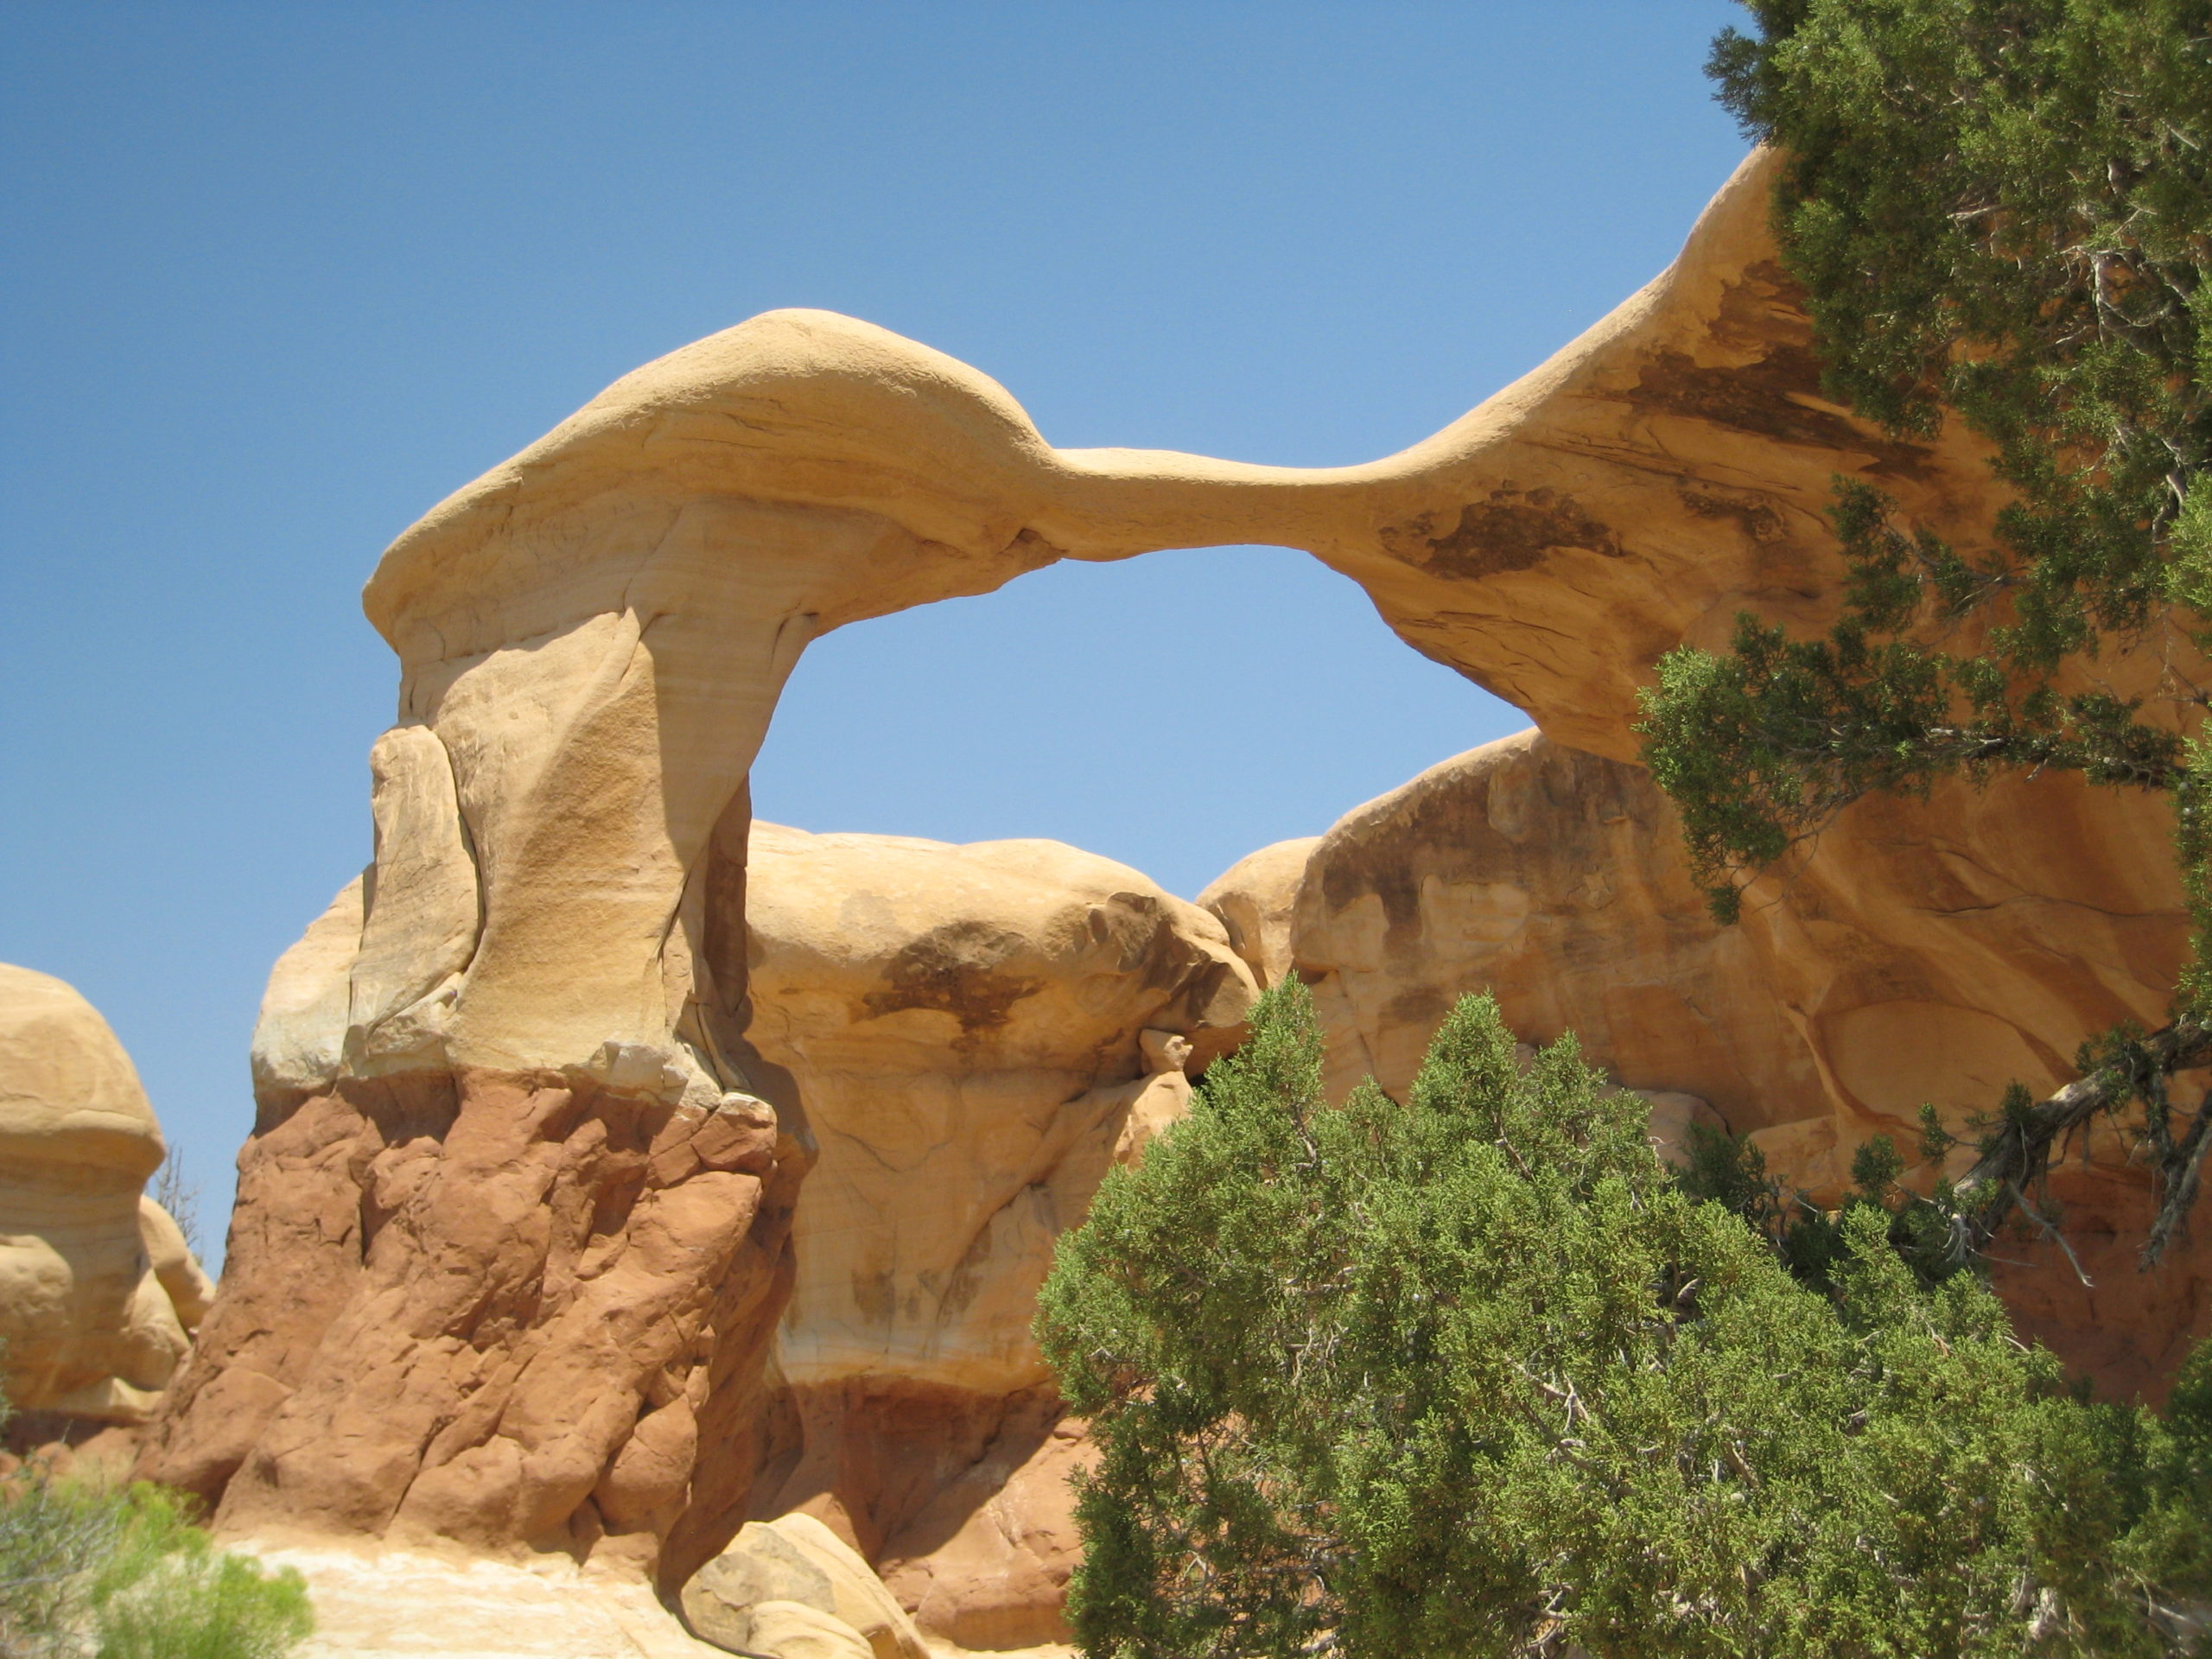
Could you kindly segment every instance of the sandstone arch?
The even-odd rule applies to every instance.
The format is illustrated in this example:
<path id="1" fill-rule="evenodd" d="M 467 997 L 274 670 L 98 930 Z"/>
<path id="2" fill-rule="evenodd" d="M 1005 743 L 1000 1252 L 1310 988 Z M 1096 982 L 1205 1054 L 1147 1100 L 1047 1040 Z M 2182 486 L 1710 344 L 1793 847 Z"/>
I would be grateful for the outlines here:
<path id="1" fill-rule="evenodd" d="M 402 658 L 402 719 L 426 726 L 445 749 L 473 852 L 482 927 L 454 993 L 383 1040 L 401 1055 L 429 1019 L 456 1064 L 570 1065 L 608 1039 L 664 1048 L 691 994 L 701 946 L 681 900 L 805 641 L 851 621 L 997 585 L 1058 557 L 1116 560 L 1160 547 L 1262 541 L 1304 549 L 1361 583 L 1402 638 L 1529 711 L 1556 741 L 1628 759 L 1635 690 L 1662 649 L 1719 630 L 1745 601 L 1815 621 L 1830 545 L 1820 512 L 1834 472 L 1876 476 L 1932 522 L 1973 542 L 1994 500 L 1970 450 L 1888 442 L 1821 402 L 1804 328 L 1763 236 L 1764 170 L 1754 162 L 1720 194 L 1675 268 L 1543 367 L 1421 445 L 1369 466 L 1305 473 L 1150 451 L 1053 451 L 1006 391 L 966 365 L 865 324 L 822 313 L 769 313 L 627 375 L 542 441 L 439 505 L 389 550 L 364 596 L 370 616 Z M 446 963 L 426 941 L 416 976 L 427 992 Z M 589 863 L 625 872 L 620 884 L 574 880 Z"/>
<path id="2" fill-rule="evenodd" d="M 1983 537 L 1997 499 L 1977 450 L 1954 434 L 1923 445 L 1886 439 L 1821 397 L 1806 323 L 1764 232 L 1767 162 L 1754 156 L 1715 198 L 1674 267 L 1539 369 L 1413 449 L 1362 467 L 1300 472 L 1147 451 L 1052 449 L 1006 391 L 963 364 L 860 322 L 815 312 L 772 312 L 637 370 L 533 446 L 437 506 L 385 555 L 364 602 L 401 661 L 400 721 L 372 756 L 377 862 L 278 967 L 256 1047 L 260 1122 L 245 1154 L 225 1289 L 143 1468 L 220 1498 L 220 1521 L 623 1552 L 678 1577 L 735 1529 L 773 1436 L 760 1366 L 791 1277 L 789 1217 L 810 1154 L 798 1093 L 746 1038 L 745 777 L 785 678 L 809 640 L 846 623 L 998 585 L 1056 559 L 1117 560 L 1159 548 L 1262 542 L 1303 549 L 1359 582 L 1407 643 L 1529 711 L 1551 742 L 1614 767 L 1632 758 L 1635 690 L 1665 648 L 1719 638 L 1738 607 L 1817 626 L 1838 584 L 1822 509 L 1834 474 L 1871 477 L 1962 547 Z M 1955 799 L 1885 804 L 1841 824 L 1745 929 L 1755 958 L 1796 964 L 1759 986 L 1767 1024 L 1815 1034 L 1765 1121 L 1875 1124 L 1910 1103 L 1858 1098 L 1824 1060 L 1821 1042 L 1859 1005 L 1942 1003 L 2070 1040 L 2122 1014 L 2156 1014 L 2180 946 L 2177 896 L 2156 857 L 2070 862 L 2063 849 L 2143 846 L 2163 833 L 2154 811 L 2067 789 L 2026 785 L 2038 829 L 1961 816 Z M 1235 1019 L 1205 995 L 1203 963 L 1165 989 L 1185 1032 Z M 2018 950 L 2022 917 L 2084 918 L 2031 962 Z M 1377 899 L 1387 939 L 1420 910 Z"/>

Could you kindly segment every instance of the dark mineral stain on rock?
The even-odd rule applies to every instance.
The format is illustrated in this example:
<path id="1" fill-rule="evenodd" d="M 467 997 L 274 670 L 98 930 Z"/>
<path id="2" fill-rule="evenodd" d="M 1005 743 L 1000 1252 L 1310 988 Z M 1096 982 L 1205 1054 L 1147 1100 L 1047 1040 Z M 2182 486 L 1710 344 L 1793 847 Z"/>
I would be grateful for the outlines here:
<path id="1" fill-rule="evenodd" d="M 1930 459 L 1924 448 L 1882 436 L 1832 409 L 1815 406 L 1800 399 L 1826 399 L 1800 289 L 1777 264 L 1767 262 L 1747 267 L 1744 280 L 1726 287 L 1711 337 L 1721 345 L 1763 353 L 1753 361 L 1734 365 L 1700 365 L 1682 352 L 1663 349 L 1644 359 L 1636 384 L 1623 394 L 1634 407 L 1702 420 L 1789 443 L 1872 455 L 1877 474 L 1920 479 L 1929 472 Z"/>
<path id="2" fill-rule="evenodd" d="M 950 1014 L 960 1021 L 965 1039 L 1007 1024 L 1014 1004 L 1044 988 L 1040 980 L 1000 972 L 999 968 L 1020 941 L 984 924 L 964 920 L 935 929 L 902 949 L 886 967 L 884 988 L 868 993 L 862 1000 L 866 1017 L 874 1018 L 914 1007 Z"/>
<path id="3" fill-rule="evenodd" d="M 1557 548 L 1580 549 L 1615 558 L 1623 552 L 1611 529 L 1581 508 L 1573 497 L 1541 486 L 1527 493 L 1510 488 L 1495 489 L 1485 500 L 1463 505 L 1456 525 L 1439 535 L 1433 515 L 1425 514 L 1386 533 L 1385 541 L 1395 552 L 1440 575 L 1467 580 L 1531 568 Z"/>
<path id="4" fill-rule="evenodd" d="M 1782 542 L 1787 538 L 1786 525 L 1779 511 L 1770 504 L 1751 497 L 1685 490 L 1678 492 L 1684 506 L 1694 514 L 1703 518 L 1725 518 L 1733 520 L 1750 541 L 1763 545 Z"/>

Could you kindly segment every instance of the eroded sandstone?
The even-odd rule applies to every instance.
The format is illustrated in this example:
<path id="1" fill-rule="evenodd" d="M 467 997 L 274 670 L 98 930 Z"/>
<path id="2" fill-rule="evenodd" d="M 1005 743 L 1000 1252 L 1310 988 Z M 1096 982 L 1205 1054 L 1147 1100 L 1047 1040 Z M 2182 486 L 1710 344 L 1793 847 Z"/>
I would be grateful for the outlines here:
<path id="1" fill-rule="evenodd" d="M 2056 1077 L 2073 1033 L 2158 1007 L 2180 947 L 2160 808 L 2053 779 L 1860 806 L 1764 889 L 1739 934 L 1713 931 L 1667 854 L 1664 815 L 1632 766 L 1636 693 L 1667 648 L 1720 640 L 1740 607 L 1808 629 L 1835 615 L 1842 571 L 1823 510 L 1837 474 L 1873 482 L 1969 556 L 1986 542 L 1999 497 L 1977 448 L 1954 428 L 1925 443 L 1891 439 L 1823 398 L 1805 315 L 1765 233 L 1768 162 L 1755 156 L 1715 198 L 1675 266 L 1543 365 L 1421 445 L 1363 467 L 1298 472 L 1153 452 L 1053 450 L 1006 391 L 963 364 L 864 324 L 817 312 L 772 312 L 649 364 L 425 517 L 385 554 L 365 605 L 401 662 L 398 720 L 371 755 L 374 864 L 278 966 L 255 1048 L 257 1103 L 224 1287 L 143 1467 L 219 1498 L 219 1522 L 562 1548 L 683 1579 L 785 1492 L 834 1493 L 856 1541 L 951 1630 L 989 1571 L 1044 1560 L 1058 1521 L 991 1512 L 1002 1496 L 1077 1454 L 1034 1388 L 1012 1391 L 1016 1274 L 982 1274 L 957 1307 L 942 1247 L 1011 1263 L 1071 1211 L 1051 1153 L 1088 1113 L 1141 1115 L 1142 986 L 1156 966 L 1109 915 L 1098 991 L 1116 1035 L 1085 1065 L 1014 1054 L 1022 997 L 990 979 L 991 933 L 947 937 L 901 968 L 866 909 L 785 939 L 815 953 L 776 992 L 807 1017 L 780 1031 L 751 960 L 746 778 L 784 680 L 808 642 L 836 626 L 999 584 L 1057 558 L 1117 559 L 1157 548 L 1269 541 L 1306 550 L 1358 582 L 1408 643 L 1529 710 L 1547 743 L 1398 792 L 1312 850 L 1287 944 L 1326 983 L 1340 1065 L 1401 1075 L 1450 993 L 1505 975 L 1533 1035 L 1570 1019 L 1628 1083 L 1711 1100 L 1803 1179 L 1831 1179 L 1853 1135 L 2010 1074 Z M 823 1124 L 855 1122 L 862 1079 L 906 1118 L 1020 1128 L 923 1160 L 957 1226 L 873 1217 L 896 1251 L 810 1281 L 802 1211 L 841 1203 Z M 1235 947 L 1265 977 L 1281 972 L 1287 855 L 1230 884 L 1255 901 Z M 2100 664 L 2120 691 L 2151 690 L 2177 642 L 2162 637 Z M 803 1387 L 768 1369 L 785 1306 L 796 1314 Z M 1217 1044 L 1231 1028 L 1188 1002 L 1162 1032 Z M 2126 1317 L 2202 1322 L 2202 1274 L 2179 1302 Z M 978 1638 L 1013 1640 L 1027 1603 L 971 1621 Z M 1225 931 L 1198 956 L 1235 964 Z"/>
<path id="2" fill-rule="evenodd" d="M 188 1352 L 213 1290 L 173 1220 L 142 1190 L 166 1154 L 159 1126 L 128 1055 L 98 1012 L 62 980 L 0 963 L 0 1383 L 14 1408 L 56 1424 L 143 1422 Z"/>
<path id="3" fill-rule="evenodd" d="M 1066 1433 L 1029 1327 L 1057 1236 L 1080 1221 L 1101 1179 L 1186 1108 L 1191 1039 L 1239 1027 L 1256 988 L 1214 917 L 1123 866 L 1049 841 L 957 845 L 878 836 L 810 834 L 756 823 L 748 868 L 752 1044 L 761 1058 L 788 1073 L 804 1107 L 817 1154 L 792 1218 L 795 1288 L 775 1339 L 774 1478 L 755 1497 L 764 1514 L 809 1508 L 875 1560 L 931 1631 L 969 1647 L 1018 1647 L 1064 1636 L 1058 1610 L 1074 1550 L 1064 1477 L 1080 1440 Z"/>
<path id="4" fill-rule="evenodd" d="M 1919 1105 L 1932 1103 L 1962 1136 L 2015 1078 L 2042 1095 L 2069 1078 L 2075 1046 L 2120 1020 L 2158 1020 L 2187 925 L 2159 842 L 2163 802 L 2090 791 L 2071 778 L 1939 787 L 1929 803 L 1868 800 L 1850 810 L 1822 846 L 1752 887 L 1737 926 L 1713 923 L 1688 868 L 1675 813 L 1641 767 L 1562 747 L 1529 731 L 1453 758 L 1342 818 L 1300 862 L 1287 949 L 1289 967 L 1310 981 L 1327 1033 L 1331 1086 L 1339 1095 L 1368 1074 L 1402 1095 L 1442 1015 L 1459 995 L 1489 988 L 1523 1039 L 1545 1043 L 1573 1030 L 1589 1057 L 1626 1086 L 1658 1092 L 1654 1125 L 1672 1135 L 1677 1092 L 1709 1101 L 1734 1132 L 1751 1134 L 1778 1174 L 1832 1204 L 1849 1183 L 1852 1154 L 1878 1134 L 1915 1157 Z M 2212 1255 L 2193 1245 L 2152 1276 L 2136 1272 L 2148 1185 L 2106 1130 L 2063 1163 L 2053 1183 L 2089 1287 L 2046 1238 L 2007 1241 L 1997 1279 L 2024 1328 L 2115 1393 L 2157 1388 L 2211 1316 Z"/>

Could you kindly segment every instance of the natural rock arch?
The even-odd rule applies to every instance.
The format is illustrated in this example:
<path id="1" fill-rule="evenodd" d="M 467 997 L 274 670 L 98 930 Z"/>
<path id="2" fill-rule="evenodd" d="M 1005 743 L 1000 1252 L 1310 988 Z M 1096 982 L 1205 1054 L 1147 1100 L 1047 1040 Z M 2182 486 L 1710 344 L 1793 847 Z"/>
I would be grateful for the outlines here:
<path id="1" fill-rule="evenodd" d="M 1962 548 L 1984 539 L 1998 498 L 1976 448 L 1954 433 L 1923 445 L 1885 437 L 1821 397 L 1806 321 L 1765 233 L 1768 164 L 1754 156 L 1713 200 L 1675 266 L 1546 364 L 1423 444 L 1368 466 L 1300 472 L 1159 452 L 1052 449 L 1007 392 L 964 365 L 866 324 L 819 312 L 772 312 L 629 374 L 542 440 L 436 507 L 385 555 L 365 604 L 402 661 L 400 721 L 373 753 L 377 862 L 279 966 L 256 1046 L 260 1120 L 245 1154 L 224 1291 L 143 1469 L 220 1498 L 219 1521 L 625 1552 L 679 1578 L 734 1529 L 766 1452 L 762 1357 L 791 1278 L 788 1218 L 805 1162 L 802 1102 L 746 1042 L 745 778 L 786 675 L 809 640 L 846 623 L 997 585 L 1060 557 L 1110 561 L 1165 547 L 1268 542 L 1305 550 L 1358 582 L 1407 643 L 1529 711 L 1553 742 L 1616 762 L 1632 760 L 1636 690 L 1669 646 L 1721 637 L 1738 607 L 1812 627 L 1830 620 L 1839 561 L 1822 513 L 1834 474 L 1872 479 Z M 1804 996 L 1893 1001 L 1942 979 L 1947 995 L 2001 1016 L 2014 1003 L 2057 1033 L 2156 1009 L 2180 936 L 2158 877 L 2114 900 L 2150 919 L 2123 959 L 2052 971 L 2006 962 L 2000 938 L 1963 975 L 1932 961 L 1925 918 L 1893 927 L 1891 912 L 1935 888 L 1943 802 L 1891 810 L 1868 839 L 1841 825 L 1758 927 L 1773 949 L 1834 961 Z M 1210 949 L 1169 950 L 1118 910 L 1097 924 L 1135 952 L 1183 950 L 1148 1020 L 1187 1032 L 1235 1020 Z M 2125 804 L 2048 789 L 2035 798 L 2059 846 L 2157 835 L 2153 818 Z M 2010 892 L 2046 893 L 2049 858 L 1993 835 L 1963 851 Z"/>
<path id="2" fill-rule="evenodd" d="M 379 864 L 349 1017 L 370 1071 L 438 1049 L 451 1064 L 506 1068 L 585 1064 L 608 1039 L 665 1052 L 698 988 L 701 867 L 715 828 L 736 798 L 784 678 L 809 639 L 849 622 L 997 585 L 1058 557 L 1114 560 L 1161 547 L 1260 541 L 1304 549 L 1361 583 L 1402 638 L 1530 712 L 1555 741 L 1626 760 L 1636 689 L 1662 649 L 1719 632 L 1740 604 L 1819 621 L 1834 552 L 1821 512 L 1835 472 L 1878 478 L 1925 520 L 1970 543 L 1986 530 L 1994 491 L 1970 449 L 1888 441 L 1821 400 L 1805 324 L 1764 237 L 1764 168 L 1755 160 L 1720 194 L 1675 267 L 1550 362 L 1424 444 L 1367 467 L 1299 472 L 1160 452 L 1052 450 L 1001 387 L 950 359 L 865 324 L 823 313 L 771 312 L 629 374 L 540 442 L 437 506 L 389 550 L 364 595 L 368 613 L 402 658 L 401 725 L 378 746 Z"/>

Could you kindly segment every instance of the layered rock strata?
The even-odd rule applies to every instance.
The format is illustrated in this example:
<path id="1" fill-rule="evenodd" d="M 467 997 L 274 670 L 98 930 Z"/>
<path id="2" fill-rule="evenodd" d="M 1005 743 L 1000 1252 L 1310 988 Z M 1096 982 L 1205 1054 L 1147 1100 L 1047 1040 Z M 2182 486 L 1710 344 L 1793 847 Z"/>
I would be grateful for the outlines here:
<path id="1" fill-rule="evenodd" d="M 218 1497 L 227 1527 L 299 1525 L 594 1551 L 685 1577 L 786 1482 L 769 1349 L 799 1272 L 791 1231 L 811 1154 L 803 1086 L 748 1038 L 745 779 L 785 677 L 808 641 L 836 626 L 999 584 L 1061 556 L 1108 561 L 1162 547 L 1269 542 L 1305 549 L 1359 582 L 1408 643 L 1528 709 L 1595 803 L 1634 749 L 1635 693 L 1670 645 L 1719 640 L 1741 607 L 1809 629 L 1835 615 L 1842 569 L 1822 511 L 1837 474 L 1876 483 L 1969 556 L 1986 543 L 1998 499 L 1979 449 L 1952 429 L 1927 443 L 1891 439 L 1822 397 L 1804 315 L 1765 232 L 1768 163 L 1755 157 L 1716 198 L 1673 268 L 1545 365 L 1427 442 L 1370 465 L 1301 473 L 1153 452 L 1052 449 L 1007 393 L 964 365 L 866 325 L 818 312 L 773 312 L 649 364 L 426 517 L 385 554 L 365 603 L 402 663 L 398 721 L 371 755 L 376 862 L 277 969 L 255 1052 L 260 1121 L 245 1152 L 226 1284 L 144 1468 Z M 1924 1078 L 1877 1075 L 1970 1042 L 1982 1071 L 2014 1065 L 2013 1036 L 2055 1072 L 2069 1033 L 2154 1001 L 2176 959 L 2175 898 L 2157 809 L 2046 779 L 1987 794 L 1862 806 L 1759 898 L 1776 967 L 1741 1014 L 1705 1007 L 1709 1053 L 1652 988 L 1740 985 L 1746 944 L 1701 938 L 1624 831 L 1599 818 L 1585 835 L 1653 921 L 1635 936 L 1644 1002 L 1562 988 L 1557 1005 L 1664 1041 L 1684 1076 L 1617 1058 L 1630 1078 L 1742 1103 L 1771 1085 L 1775 1126 L 1821 1116 L 1810 1083 L 1883 1122 Z M 1443 861 L 1386 893 L 1324 847 L 1339 880 L 1342 1020 L 1387 1071 L 1441 988 L 1411 981 L 1404 1014 L 1356 1004 L 1366 940 L 1421 938 L 1467 971 L 1515 942 L 1510 899 Z M 2183 645 L 2162 637 L 2100 663 L 2114 689 L 2149 691 Z M 1543 928 L 1594 947 L 1611 936 L 1560 911 Z M 1001 1444 L 988 1413 L 961 1431 L 981 1447 Z M 1580 904 L 1521 869 L 1544 906 Z"/>
<path id="2" fill-rule="evenodd" d="M 13 1408 L 63 1434 L 73 1425 L 141 1423 L 183 1360 L 213 1290 L 175 1222 L 143 1189 L 166 1155 L 161 1130 L 128 1055 L 97 1010 L 62 980 L 0 963 L 0 1385 Z"/>
<path id="3" fill-rule="evenodd" d="M 819 836 L 755 823 L 749 869 L 751 1044 L 796 1084 L 817 1152 L 793 1215 L 796 1286 L 775 1339 L 772 1452 L 755 1507 L 766 1515 L 807 1508 L 875 1560 L 931 1633 L 969 1648 L 1019 1647 L 1065 1636 L 1058 1611 L 1075 1543 L 1065 1477 L 1081 1441 L 1062 1416 L 1028 1327 L 1058 1234 L 1080 1221 L 1101 1179 L 1185 1109 L 1192 1050 L 1239 1027 L 1256 988 L 1216 918 L 1123 866 L 1049 841 L 1012 841 L 964 846 L 868 835 Z"/>

